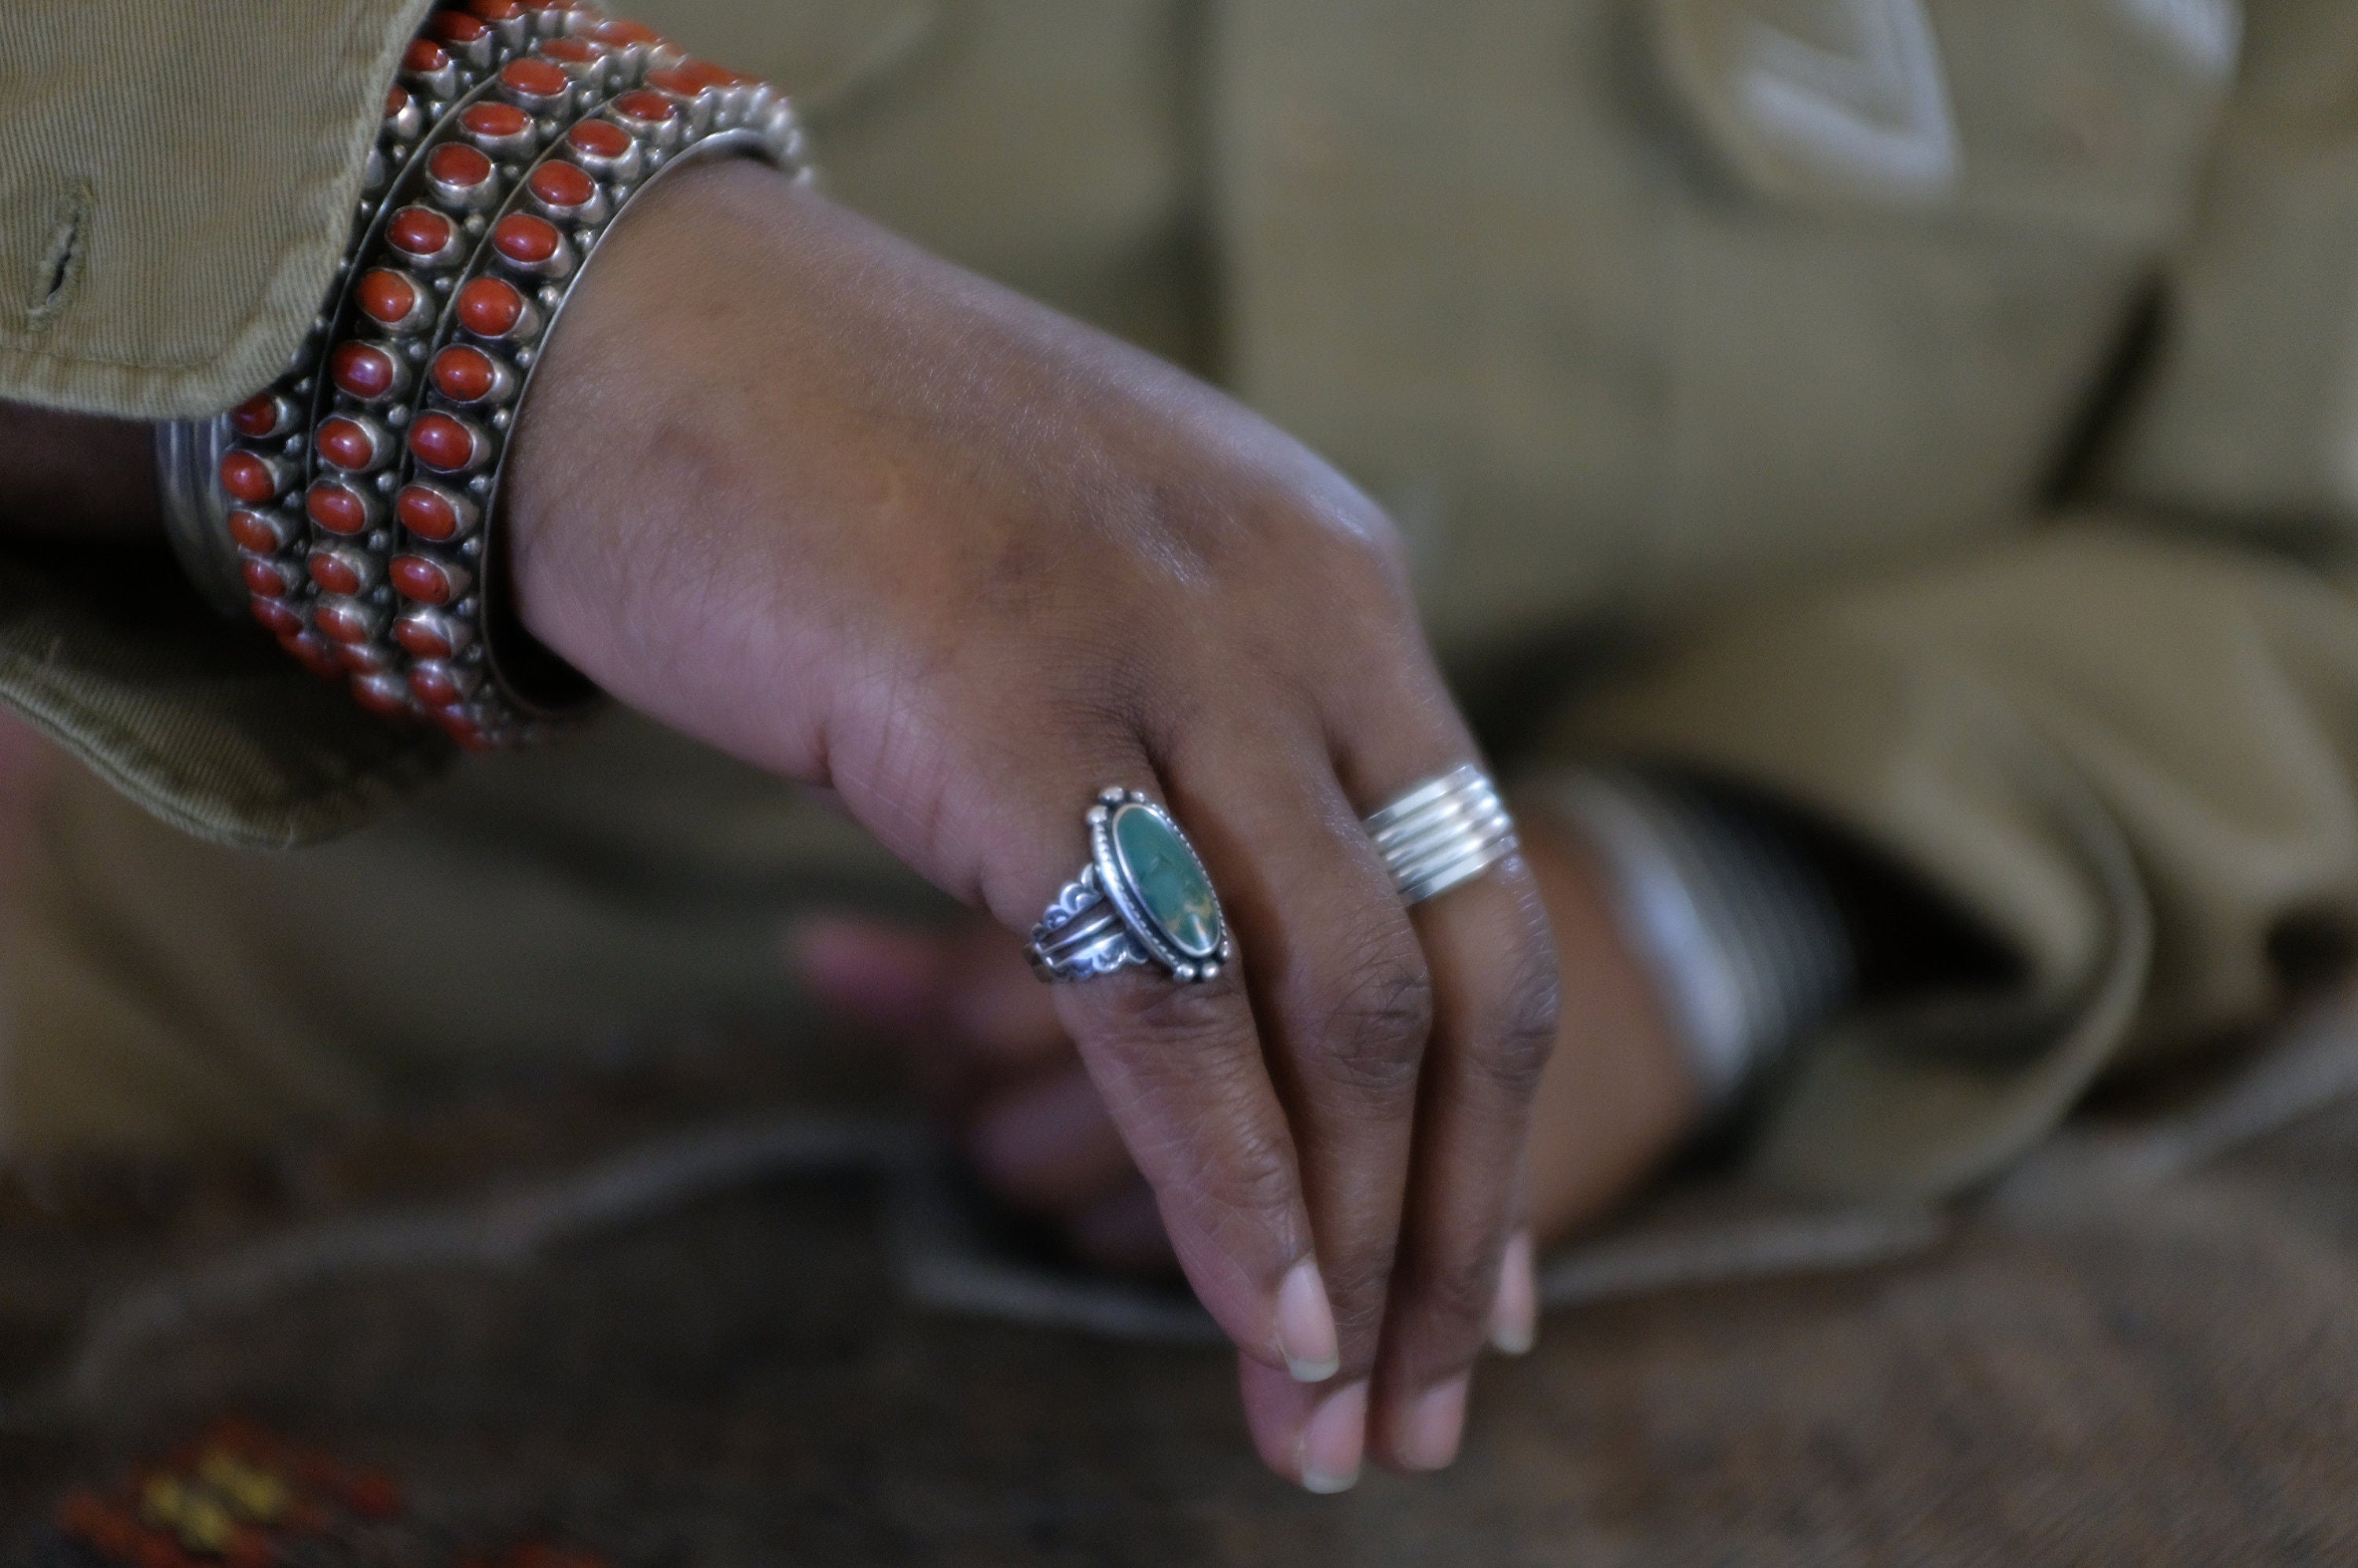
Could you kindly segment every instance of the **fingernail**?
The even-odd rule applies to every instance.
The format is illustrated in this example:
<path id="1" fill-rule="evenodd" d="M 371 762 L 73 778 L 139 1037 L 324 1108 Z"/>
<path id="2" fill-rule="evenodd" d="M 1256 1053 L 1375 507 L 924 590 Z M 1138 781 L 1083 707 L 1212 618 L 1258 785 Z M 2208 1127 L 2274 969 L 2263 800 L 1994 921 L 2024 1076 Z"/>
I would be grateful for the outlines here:
<path id="1" fill-rule="evenodd" d="M 1300 1383 L 1318 1383 L 1334 1376 L 1339 1366 L 1339 1343 L 1331 1307 L 1314 1260 L 1306 1259 L 1290 1270 L 1282 1285 L 1277 1305 L 1275 1329 L 1278 1346 L 1290 1375 Z"/>
<path id="2" fill-rule="evenodd" d="M 1502 1256 L 1498 1283 L 1494 1300 L 1490 1341 L 1495 1348 L 1511 1357 L 1527 1354 L 1535 1343 L 1538 1301 L 1533 1243 L 1530 1231 L 1517 1231 L 1509 1239 Z"/>
<path id="3" fill-rule="evenodd" d="M 1357 1480 L 1364 1453 L 1368 1383 L 1363 1379 L 1342 1388 L 1321 1402 L 1304 1423 L 1297 1448 L 1297 1471 L 1302 1487 L 1314 1494 L 1327 1495 L 1349 1489 Z"/>
<path id="4" fill-rule="evenodd" d="M 1429 1389 L 1411 1408 L 1400 1435 L 1399 1462 L 1410 1468 L 1426 1471 L 1439 1470 L 1449 1465 L 1456 1455 L 1464 1426 L 1469 1379 L 1461 1376 Z"/>

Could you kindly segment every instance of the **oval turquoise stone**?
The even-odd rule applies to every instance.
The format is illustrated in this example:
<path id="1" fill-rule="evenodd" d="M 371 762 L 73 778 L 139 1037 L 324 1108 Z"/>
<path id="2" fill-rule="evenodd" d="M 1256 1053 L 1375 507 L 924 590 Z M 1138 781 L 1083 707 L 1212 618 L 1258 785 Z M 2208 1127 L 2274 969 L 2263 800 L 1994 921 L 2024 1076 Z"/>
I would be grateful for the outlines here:
<path id="1" fill-rule="evenodd" d="M 1141 904 L 1173 946 L 1191 958 L 1203 959 L 1216 955 L 1220 944 L 1220 915 L 1212 884 L 1199 860 L 1156 811 L 1135 804 L 1121 806 L 1112 816 L 1110 834 L 1120 869 Z"/>

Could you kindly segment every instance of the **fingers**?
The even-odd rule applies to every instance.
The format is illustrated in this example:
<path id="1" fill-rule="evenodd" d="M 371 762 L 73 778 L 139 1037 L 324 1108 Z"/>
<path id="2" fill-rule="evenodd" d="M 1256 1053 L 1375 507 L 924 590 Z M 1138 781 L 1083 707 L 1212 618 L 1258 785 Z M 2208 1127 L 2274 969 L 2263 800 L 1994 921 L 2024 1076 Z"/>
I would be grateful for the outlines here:
<path id="1" fill-rule="evenodd" d="M 1177 1267 L 1152 1196 L 1054 1011 L 1054 1005 L 1005 932 L 985 925 L 941 930 L 836 915 L 803 921 L 790 933 L 789 948 L 806 982 L 845 1017 L 894 1038 L 914 1056 L 937 1101 L 956 1105 L 964 1144 L 990 1190 L 1011 1206 L 1061 1223 L 1077 1254 L 1111 1270 L 1141 1274 L 1169 1274 Z"/>
<path id="2" fill-rule="evenodd" d="M 1418 1122 L 1414 1170 L 1377 1391 L 1379 1454 L 1388 1462 L 1410 1469 L 1436 1469 L 1454 1457 L 1466 1376 L 1497 1322 L 1499 1283 L 1513 1227 L 1531 1098 L 1556 1034 L 1554 955 L 1535 890 L 1520 862 L 1510 861 L 1420 908 L 1417 921 L 1435 978 L 1437 1022 Z"/>
<path id="3" fill-rule="evenodd" d="M 1521 1181 L 1531 1101 L 1557 1033 L 1556 954 L 1536 882 L 1522 857 L 1512 853 L 1473 880 L 1421 903 L 1410 913 L 1433 984 L 1433 1028 L 1416 1108 L 1412 1163 L 1371 1408 L 1371 1446 L 1378 1459 L 1401 1469 L 1436 1469 L 1454 1458 L 1464 1422 L 1467 1375 L 1485 1343 L 1527 1346 L 1537 1305 L 1527 1244 L 1510 1253 L 1509 1243 L 1520 1226 Z M 1338 771 L 1364 813 L 1478 755 L 1436 674 L 1421 659 L 1369 660 L 1331 713 Z"/>
<path id="4" fill-rule="evenodd" d="M 1084 1207 L 1069 1223 L 1068 1235 L 1078 1255 L 1105 1268 L 1132 1274 L 1166 1277 L 1176 1273 L 1179 1267 L 1150 1188 L 1133 1174 L 1124 1185 Z"/>
<path id="5" fill-rule="evenodd" d="M 1187 985 L 1131 972 L 1056 988 L 1059 1007 L 1124 1141 L 1153 1190 L 1174 1252 L 1202 1303 L 1242 1352 L 1305 1382 L 1331 1377 L 1339 1358 L 1335 1321 L 1314 1253 L 1292 1134 L 1265 1067 L 1252 1014 L 1234 968 L 1214 979 Z"/>
<path id="6" fill-rule="evenodd" d="M 969 1151 L 983 1179 L 1004 1201 L 1033 1213 L 1057 1217 L 1076 1214 L 1136 1179 L 1135 1167 L 1094 1083 L 1076 1066 L 1073 1071 L 1052 1074 L 1007 1091 L 982 1107 L 970 1123 L 968 1138 Z"/>
<path id="7" fill-rule="evenodd" d="M 946 1115 L 963 1116 L 989 1097 L 1073 1062 L 1072 1049 L 1049 995 L 1032 974 L 1014 938 L 985 922 L 947 929 L 912 926 L 849 916 L 825 916 L 802 920 L 787 934 L 788 955 L 804 980 L 820 999 L 849 1022 L 892 1040 L 907 1051 L 922 1090 Z"/>
<path id="8" fill-rule="evenodd" d="M 1430 1022 L 1430 978 L 1414 932 L 1314 732 L 1284 737 L 1266 730 L 1212 736 L 1173 761 L 1168 776 L 1216 872 L 1234 925 L 1271 1071 L 1289 1115 L 1321 1265 L 1337 1325 L 1338 1383 L 1362 1382 L 1377 1360 L 1401 1222 L 1419 1082 Z M 1251 1407 L 1268 1419 L 1300 1423 L 1332 1403 L 1278 1400 Z M 1255 1432 L 1258 1443 L 1272 1452 L 1292 1450 L 1300 1431 Z"/>
<path id="9" fill-rule="evenodd" d="M 1272 1470 L 1316 1494 L 1330 1494 L 1348 1489 L 1358 1478 L 1364 1454 L 1370 1386 L 1366 1379 L 1336 1379 L 1316 1386 L 1294 1382 L 1250 1359 L 1239 1357 L 1239 1383 L 1248 1425 L 1262 1459 Z"/>

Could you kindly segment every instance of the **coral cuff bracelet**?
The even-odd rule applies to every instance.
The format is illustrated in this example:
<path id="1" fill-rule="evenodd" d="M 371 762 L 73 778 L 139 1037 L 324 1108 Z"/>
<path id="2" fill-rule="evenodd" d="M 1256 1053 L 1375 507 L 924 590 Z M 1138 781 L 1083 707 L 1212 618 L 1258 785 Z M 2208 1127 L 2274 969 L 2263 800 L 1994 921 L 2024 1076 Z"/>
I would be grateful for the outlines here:
<path id="1" fill-rule="evenodd" d="M 510 623 L 501 591 L 496 514 L 506 443 L 543 344 L 595 248 L 627 205 L 665 171 L 707 156 L 745 153 L 805 174 L 802 136 L 789 103 L 767 84 L 687 56 L 650 30 L 585 6 L 540 0 L 472 0 L 432 14 L 406 53 L 368 159 L 344 263 L 293 364 L 271 385 L 223 416 L 158 426 L 157 452 L 173 543 L 198 585 L 224 608 L 245 610 L 315 673 L 346 681 L 363 706 L 390 718 L 431 720 L 471 749 L 531 741 L 584 702 L 588 685 Z"/>

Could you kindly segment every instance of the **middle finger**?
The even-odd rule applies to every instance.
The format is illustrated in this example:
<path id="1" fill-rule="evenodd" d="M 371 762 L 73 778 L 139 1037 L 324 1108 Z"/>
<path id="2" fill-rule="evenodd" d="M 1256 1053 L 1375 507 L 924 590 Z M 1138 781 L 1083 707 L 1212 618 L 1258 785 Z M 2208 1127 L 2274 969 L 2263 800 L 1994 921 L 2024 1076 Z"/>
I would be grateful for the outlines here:
<path id="1" fill-rule="evenodd" d="M 1333 1383 L 1251 1402 L 1257 1420 L 1294 1426 L 1368 1377 L 1379 1344 L 1401 1223 L 1420 1074 L 1432 1021 L 1432 983 L 1416 934 L 1336 775 L 1321 733 L 1271 723 L 1253 730 L 1226 729 L 1174 755 L 1165 781 L 1194 828 L 1236 924 L 1255 1016 L 1260 1025 L 1269 1068 L 1294 1136 L 1306 1206 L 1336 1319 L 1342 1367 Z"/>

